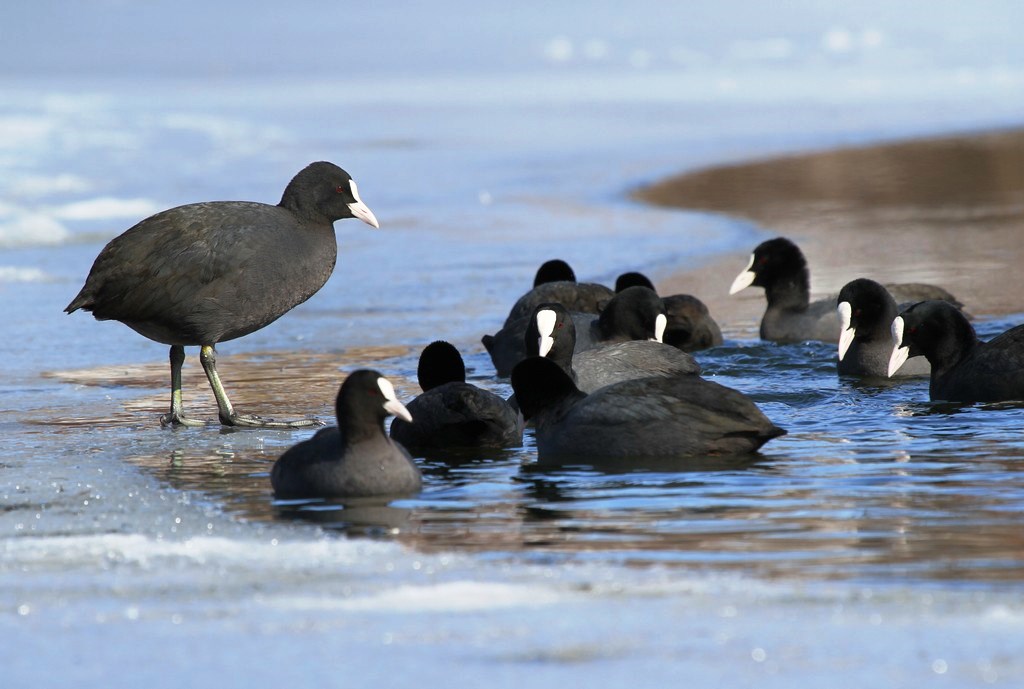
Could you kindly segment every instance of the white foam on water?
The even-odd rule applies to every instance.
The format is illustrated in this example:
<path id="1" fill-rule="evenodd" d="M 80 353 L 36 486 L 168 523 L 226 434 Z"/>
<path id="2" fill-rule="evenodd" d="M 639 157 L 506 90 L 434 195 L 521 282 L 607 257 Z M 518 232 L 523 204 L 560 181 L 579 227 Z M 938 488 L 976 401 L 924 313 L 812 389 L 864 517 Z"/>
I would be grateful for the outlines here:
<path id="1" fill-rule="evenodd" d="M 1009 605 L 999 604 L 995 604 L 985 609 L 981 617 L 983 622 L 991 624 L 1006 625 L 1007 631 L 1011 631 L 1011 628 L 1024 628 L 1024 608 L 1019 607 L 1015 608 Z"/>
<path id="2" fill-rule="evenodd" d="M 98 197 L 49 207 L 32 207 L 0 203 L 0 249 L 39 246 L 54 246 L 64 244 L 73 239 L 76 234 L 67 226 L 83 223 L 95 223 L 110 220 L 118 223 L 106 233 L 112 235 L 121 230 L 126 221 L 140 220 L 161 210 L 161 206 L 148 199 L 138 198 Z M 29 190 L 34 189 L 38 192 L 46 182 L 44 177 L 29 183 Z M 84 182 L 72 176 L 62 183 L 70 187 L 79 186 Z"/>
<path id="3" fill-rule="evenodd" d="M 267 124 L 257 124 L 244 120 L 213 115 L 181 112 L 169 114 L 159 119 L 159 126 L 167 130 L 193 132 L 209 139 L 211 148 L 236 155 L 262 152 L 268 147 L 285 145 L 291 142 L 292 138 L 285 129 Z"/>
<path id="4" fill-rule="evenodd" d="M 750 63 L 783 61 L 792 58 L 797 49 L 790 39 L 783 37 L 769 37 L 765 38 L 736 40 L 728 46 L 727 56 L 733 60 Z"/>
<path id="5" fill-rule="evenodd" d="M 47 282 L 53 279 L 53 277 L 41 269 L 29 267 L 7 266 L 0 265 L 0 283 L 22 283 Z"/>
<path id="6" fill-rule="evenodd" d="M 51 137 L 58 127 L 58 123 L 55 119 L 16 114 L 0 115 L 0 151 L 9 150 L 21 150 L 28 146 L 41 144 Z"/>
<path id="7" fill-rule="evenodd" d="M 420 612 L 471 612 L 511 608 L 523 608 L 547 606 L 565 600 L 568 595 L 552 587 L 539 584 L 522 584 L 495 582 L 465 581 L 455 581 L 426 585 L 403 585 L 370 595 L 344 599 L 326 600 L 322 597 L 282 597 L 274 600 L 274 606 L 296 610 L 339 610 L 413 613 Z"/>
<path id="8" fill-rule="evenodd" d="M 72 221 L 135 218 L 141 219 L 162 210 L 157 204 L 150 200 L 141 198 L 127 199 L 112 197 L 99 197 L 91 199 L 74 202 L 55 207 L 52 212 L 55 218 Z"/>
<path id="9" fill-rule="evenodd" d="M 334 539 L 286 541 L 229 538 L 214 536 L 171 540 L 139 534 L 95 534 L 79 536 L 29 537 L 4 539 L 0 544 L 4 568 L 17 564 L 22 569 L 45 570 L 51 567 L 66 568 L 107 568 L 113 563 L 137 566 L 146 569 L 173 563 L 175 569 L 190 565 L 279 570 L 313 569 L 331 567 L 348 567 L 377 558 L 401 554 L 402 547 L 390 543 Z"/>
<path id="10" fill-rule="evenodd" d="M 63 244 L 70 238 L 71 234 L 64 224 L 48 213 L 21 209 L 12 210 L 8 208 L 9 213 L 5 213 L 0 208 L 0 248 L 6 248 L 45 245 L 49 246 Z"/>
<path id="11" fill-rule="evenodd" d="M 88 192 L 92 190 L 93 184 L 85 178 L 78 175 L 66 173 L 60 173 L 55 175 L 33 174 L 22 175 L 11 181 L 9 191 L 12 197 L 33 198 L 56 194 L 79 194 Z"/>

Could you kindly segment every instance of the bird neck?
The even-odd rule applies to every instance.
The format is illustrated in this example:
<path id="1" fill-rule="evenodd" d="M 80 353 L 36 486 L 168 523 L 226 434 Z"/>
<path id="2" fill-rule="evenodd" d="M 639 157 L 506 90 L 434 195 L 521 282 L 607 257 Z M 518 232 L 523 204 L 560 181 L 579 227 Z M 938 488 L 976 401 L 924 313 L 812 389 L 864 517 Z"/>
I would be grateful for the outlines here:
<path id="1" fill-rule="evenodd" d="M 934 375 L 940 376 L 950 370 L 970 355 L 981 342 L 969 322 L 965 318 L 951 320 L 940 338 L 925 343 L 921 348 L 922 352 L 932 367 Z"/>
<path id="2" fill-rule="evenodd" d="M 339 428 L 342 433 L 343 445 L 380 437 L 386 437 L 384 431 L 384 416 L 376 414 L 370 416 L 358 413 L 339 414 L 338 419 Z"/>
<path id="3" fill-rule="evenodd" d="M 316 201 L 307 194 L 301 193 L 290 184 L 284 192 L 278 206 L 289 211 L 300 218 L 317 225 L 330 225 L 333 229 L 333 221 L 320 210 Z"/>
<path id="4" fill-rule="evenodd" d="M 769 307 L 802 310 L 807 308 L 810 302 L 809 277 L 804 270 L 799 274 L 774 281 L 765 287 L 766 296 Z"/>

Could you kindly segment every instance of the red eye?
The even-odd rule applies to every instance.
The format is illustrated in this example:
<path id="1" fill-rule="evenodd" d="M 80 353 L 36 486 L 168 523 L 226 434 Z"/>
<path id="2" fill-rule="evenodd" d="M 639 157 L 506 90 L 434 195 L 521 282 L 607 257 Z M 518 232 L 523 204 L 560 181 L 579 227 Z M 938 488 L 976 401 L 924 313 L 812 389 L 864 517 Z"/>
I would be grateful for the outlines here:
<path id="1" fill-rule="evenodd" d="M 912 334 L 916 334 L 918 327 L 915 325 L 916 326 L 912 326 L 909 331 Z"/>
<path id="2" fill-rule="evenodd" d="M 562 329 L 564 325 L 564 323 L 559 323 L 556 325 L 556 329 Z"/>
<path id="3" fill-rule="evenodd" d="M 347 189 L 344 185 L 340 185 L 335 188 L 336 193 L 343 194 L 341 193 L 346 193 Z"/>

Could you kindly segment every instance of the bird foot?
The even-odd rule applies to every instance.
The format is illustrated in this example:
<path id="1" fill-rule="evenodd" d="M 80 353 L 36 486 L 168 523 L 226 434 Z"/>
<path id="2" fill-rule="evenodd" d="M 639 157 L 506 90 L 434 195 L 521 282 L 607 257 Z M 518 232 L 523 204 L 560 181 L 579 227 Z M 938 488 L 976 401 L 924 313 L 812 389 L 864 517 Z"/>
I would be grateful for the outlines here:
<path id="1" fill-rule="evenodd" d="M 181 414 L 171 412 L 161 416 L 160 419 L 161 426 L 171 426 L 198 427 L 205 426 L 207 422 L 197 419 L 187 417 Z"/>
<path id="2" fill-rule="evenodd" d="M 255 415 L 234 413 L 229 416 L 220 416 L 221 423 L 226 426 L 245 428 L 294 429 L 324 426 L 324 422 L 314 418 L 299 419 L 291 421 L 279 421 L 271 419 L 266 419 Z"/>

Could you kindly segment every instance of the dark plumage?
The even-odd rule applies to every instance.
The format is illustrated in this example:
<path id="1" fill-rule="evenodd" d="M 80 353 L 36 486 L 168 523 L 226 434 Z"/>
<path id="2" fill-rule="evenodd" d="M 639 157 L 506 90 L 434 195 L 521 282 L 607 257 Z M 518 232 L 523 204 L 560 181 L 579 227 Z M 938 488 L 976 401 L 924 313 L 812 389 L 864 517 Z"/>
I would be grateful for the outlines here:
<path id="1" fill-rule="evenodd" d="M 830 296 L 811 303 L 809 297 L 810 275 L 806 260 L 800 249 L 789 239 L 778 237 L 761 243 L 754 251 L 747 267 L 736 278 L 729 289 L 732 295 L 751 285 L 763 287 L 767 298 L 767 307 L 760 325 L 760 336 L 763 340 L 785 343 L 813 340 L 828 342 L 839 342 L 839 322 L 836 312 L 836 296 Z M 946 290 L 931 285 L 911 283 L 885 285 L 897 303 L 927 298 L 952 300 L 959 305 Z"/>
<path id="2" fill-rule="evenodd" d="M 640 286 L 634 286 L 625 289 L 614 296 L 596 318 L 592 318 L 589 329 L 582 330 L 577 326 L 577 343 L 576 350 L 580 351 L 597 345 L 634 340 L 651 340 L 662 341 L 667 322 L 662 301 L 653 290 Z"/>
<path id="3" fill-rule="evenodd" d="M 172 396 L 170 412 L 161 419 L 164 424 L 197 424 L 184 416 L 181 401 L 181 371 L 185 346 L 201 346 L 200 358 L 218 403 L 220 422 L 226 425 L 263 426 L 315 425 L 316 421 L 274 422 L 234 412 L 216 371 L 215 344 L 244 336 L 267 325 L 320 290 L 333 271 L 338 250 L 332 223 L 339 219 L 356 217 L 377 228 L 377 219 L 359 197 L 355 183 L 345 171 L 329 162 L 316 162 L 299 172 L 288 184 L 278 205 L 230 201 L 199 203 L 172 208 L 145 219 L 108 243 L 98 256 L 81 291 L 64 310 L 69 313 L 79 309 L 91 311 L 97 320 L 118 320 L 151 340 L 170 345 Z"/>
<path id="4" fill-rule="evenodd" d="M 553 362 L 542 357 L 532 357 L 518 364 L 512 373 L 512 386 L 525 416 L 535 424 L 538 459 L 542 462 L 575 461 L 598 463 L 603 459 L 674 457 L 752 453 L 769 440 L 786 432 L 769 421 L 751 400 L 739 392 L 693 375 L 631 380 L 610 385 L 588 395 L 578 389 L 567 374 Z"/>
<path id="5" fill-rule="evenodd" d="M 693 374 L 700 374 L 700 366 L 691 355 L 662 343 L 645 340 L 634 340 L 597 346 L 574 354 L 576 330 L 571 314 L 559 304 L 543 304 L 537 307 L 525 337 L 525 345 L 528 356 L 543 356 L 554 362 L 569 375 L 580 390 L 588 393 L 610 384 L 636 378 Z"/>
<path id="6" fill-rule="evenodd" d="M 739 274 L 730 287 L 730 294 L 734 294 L 750 285 L 764 287 L 768 305 L 760 325 L 760 337 L 764 340 L 786 343 L 813 340 L 837 342 L 839 334 L 834 299 L 826 299 L 809 303 L 809 273 L 805 259 L 798 247 L 789 240 L 782 237 L 762 242 L 754 251 L 747 267 Z"/>
<path id="7" fill-rule="evenodd" d="M 586 283 L 562 281 L 544 283 L 532 289 L 518 299 L 511 309 L 504 323 L 505 327 L 522 318 L 529 318 L 538 303 L 558 302 L 573 312 L 599 314 L 616 294 L 610 288 L 597 283 Z"/>
<path id="8" fill-rule="evenodd" d="M 522 443 L 523 421 L 519 413 L 498 395 L 465 382 L 465 366 L 461 356 L 454 346 L 444 341 L 437 341 L 427 346 L 421 354 L 418 369 L 418 379 L 423 392 L 407 405 L 413 421 L 397 418 L 391 423 L 391 437 L 411 449 L 417 451 L 444 450 L 454 448 L 494 448 L 518 446 Z"/>
<path id="9" fill-rule="evenodd" d="M 844 285 L 837 298 L 840 324 L 837 370 L 840 375 L 867 378 L 885 378 L 888 374 L 888 366 L 892 350 L 891 324 L 899 312 L 897 303 L 883 285 L 867 278 L 859 278 Z M 920 357 L 908 362 L 899 370 L 901 377 L 926 376 L 930 375 L 930 367 L 926 359 Z"/>
<path id="10" fill-rule="evenodd" d="M 656 289 L 652 281 L 642 273 L 633 271 L 620 274 L 617 278 L 614 287 L 614 291 L 618 293 L 630 287 L 637 286 L 641 286 L 656 291 Z"/>
<path id="11" fill-rule="evenodd" d="M 384 420 L 390 414 L 410 420 L 409 411 L 396 399 L 392 384 L 377 371 L 362 369 L 351 373 L 340 387 L 336 402 L 337 426 L 321 429 L 311 438 L 290 447 L 274 464 L 270 478 L 277 498 L 307 498 L 314 497 L 341 498 L 402 496 L 417 493 L 421 486 L 421 473 L 404 447 L 384 435 Z"/>
<path id="12" fill-rule="evenodd" d="M 523 338 L 531 316 L 537 305 L 543 303 L 561 303 L 571 312 L 597 315 L 616 294 L 601 284 L 558 281 L 540 284 L 519 298 L 512 308 L 501 329 L 493 335 L 484 335 L 481 341 L 491 358 L 498 375 L 504 377 L 509 375 L 513 366 L 527 356 L 523 347 Z"/>
<path id="13" fill-rule="evenodd" d="M 699 298 L 685 294 L 676 294 L 662 298 L 667 324 L 663 339 L 664 343 L 687 352 L 698 351 L 722 344 L 724 340 L 719 327 L 710 314 L 706 305 Z M 637 272 L 629 272 L 618 275 L 614 289 L 618 293 L 632 286 L 643 286 L 655 291 L 653 283 L 645 274 Z"/>
<path id="14" fill-rule="evenodd" d="M 699 299 L 690 295 L 678 294 L 662 297 L 667 323 L 663 338 L 664 343 L 686 352 L 694 352 L 721 345 L 724 340 L 719 326 L 710 314 L 706 305 Z"/>
<path id="15" fill-rule="evenodd" d="M 560 281 L 576 282 L 576 277 L 575 273 L 569 264 L 565 261 L 561 259 L 552 259 L 542 264 L 538 269 L 534 277 L 533 288 L 545 283 Z"/>
<path id="16" fill-rule="evenodd" d="M 892 354 L 888 370 L 890 375 L 896 372 L 908 357 L 925 356 L 931 365 L 930 399 L 934 401 L 981 402 L 1024 400 L 1024 325 L 1015 327 L 986 342 L 980 341 L 970 323 L 961 311 L 946 301 L 932 300 L 918 303 L 902 311 L 892 324 Z"/>

